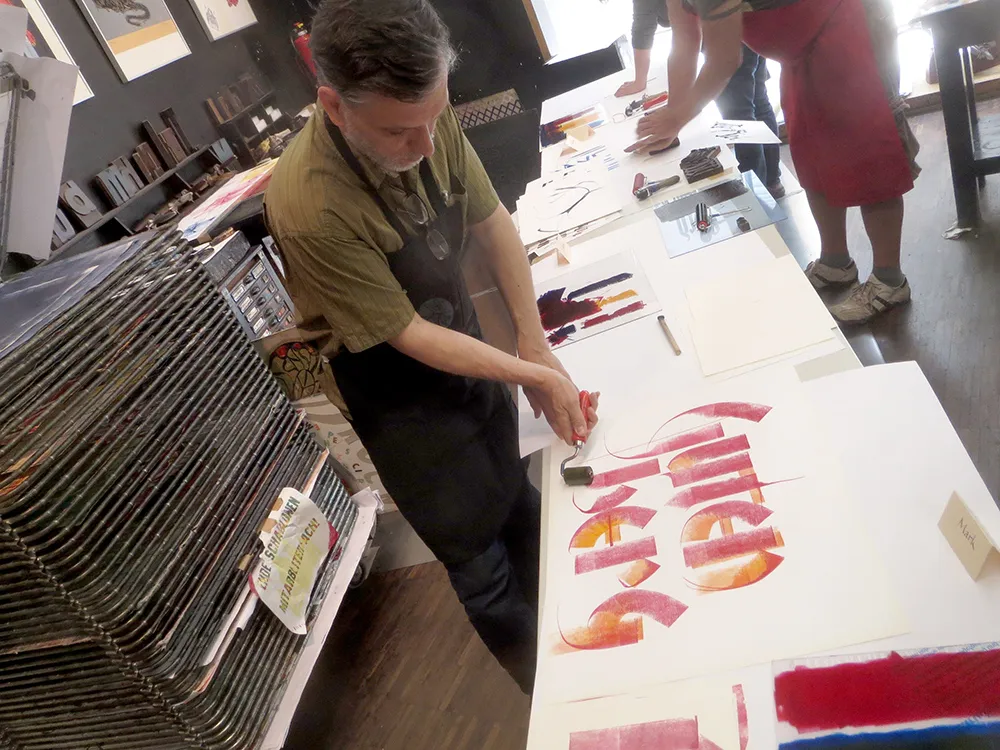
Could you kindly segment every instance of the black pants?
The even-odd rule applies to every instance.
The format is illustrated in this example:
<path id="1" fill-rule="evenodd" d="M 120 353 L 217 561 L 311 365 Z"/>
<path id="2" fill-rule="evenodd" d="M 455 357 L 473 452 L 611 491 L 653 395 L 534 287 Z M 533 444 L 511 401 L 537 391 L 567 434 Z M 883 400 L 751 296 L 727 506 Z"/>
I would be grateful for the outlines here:
<path id="1" fill-rule="evenodd" d="M 767 73 L 766 60 L 744 44 L 743 49 L 743 62 L 726 87 L 715 101 L 723 118 L 729 120 L 761 121 L 765 123 L 777 136 L 778 128 L 775 114 L 766 90 Z M 741 172 L 754 171 L 766 186 L 773 186 L 780 181 L 780 145 L 739 144 L 734 148 Z"/>
<path id="2" fill-rule="evenodd" d="M 530 695 L 533 688 L 536 665 L 541 498 L 523 470 L 520 477 L 511 477 L 522 485 L 509 517 L 497 538 L 483 553 L 465 562 L 446 565 L 451 583 L 480 637 L 500 663 L 511 675 L 526 694 Z"/>

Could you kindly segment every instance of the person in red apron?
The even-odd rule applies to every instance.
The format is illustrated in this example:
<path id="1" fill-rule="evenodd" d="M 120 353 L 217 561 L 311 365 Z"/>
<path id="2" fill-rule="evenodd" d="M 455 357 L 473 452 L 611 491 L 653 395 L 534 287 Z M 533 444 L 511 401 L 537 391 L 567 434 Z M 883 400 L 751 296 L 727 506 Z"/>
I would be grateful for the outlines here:
<path id="1" fill-rule="evenodd" d="M 830 311 L 842 323 L 862 323 L 889 309 L 910 302 L 910 287 L 899 266 L 904 194 L 911 189 L 919 169 L 913 160 L 918 147 L 904 116 L 905 105 L 900 97 L 896 29 L 888 0 L 666 0 L 675 35 L 668 65 L 670 100 L 667 106 L 644 117 L 636 128 L 641 140 L 629 149 L 644 152 L 664 146 L 723 89 L 741 61 L 740 43 L 782 64 L 781 95 L 792 158 L 821 234 L 821 258 L 808 266 L 805 273 L 816 288 L 851 287 L 850 294 Z M 858 285 L 858 271 L 846 244 L 846 208 L 859 205 L 874 254 L 874 271 L 864 284 Z M 697 57 L 703 47 L 706 62 L 698 72 Z"/>
<path id="2" fill-rule="evenodd" d="M 320 76 L 317 112 L 279 160 L 265 198 L 267 223 L 283 258 L 287 281 L 302 331 L 319 346 L 331 366 L 338 392 L 329 395 L 345 412 L 399 510 L 447 570 L 451 583 L 482 640 L 525 692 L 532 691 L 536 656 L 541 496 L 531 484 L 519 454 L 517 413 L 506 383 L 521 384 L 531 402 L 565 441 L 588 434 L 596 419 L 596 402 L 584 415 L 579 392 L 548 347 L 539 317 L 524 246 L 448 103 L 447 75 L 454 60 L 446 27 L 426 0 L 321 0 L 312 26 L 311 45 Z M 517 358 L 485 344 L 460 264 L 470 237 L 476 241 L 502 292 L 518 337 Z"/>

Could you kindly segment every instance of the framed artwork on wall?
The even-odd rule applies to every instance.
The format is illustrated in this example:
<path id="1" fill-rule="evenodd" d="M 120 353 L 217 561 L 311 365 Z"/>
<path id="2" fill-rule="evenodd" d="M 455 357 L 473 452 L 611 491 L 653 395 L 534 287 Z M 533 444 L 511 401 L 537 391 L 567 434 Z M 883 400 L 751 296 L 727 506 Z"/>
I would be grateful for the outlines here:
<path id="1" fill-rule="evenodd" d="M 25 56 L 30 57 L 48 57 L 75 65 L 74 61 L 38 0 L 0 0 L 0 4 L 8 5 L 26 10 L 29 16 L 25 48 Z M 94 94 L 80 72 L 78 76 L 74 97 L 74 105 L 92 98 Z"/>
<path id="2" fill-rule="evenodd" d="M 213 41 L 217 40 L 257 23 L 257 19 L 251 6 L 249 0 L 189 0 L 207 34 Z"/>
<path id="3" fill-rule="evenodd" d="M 100 41 L 113 65 L 124 82 L 128 82 L 190 54 L 190 50 L 174 20 L 164 0 L 76 0 L 92 29 Z"/>

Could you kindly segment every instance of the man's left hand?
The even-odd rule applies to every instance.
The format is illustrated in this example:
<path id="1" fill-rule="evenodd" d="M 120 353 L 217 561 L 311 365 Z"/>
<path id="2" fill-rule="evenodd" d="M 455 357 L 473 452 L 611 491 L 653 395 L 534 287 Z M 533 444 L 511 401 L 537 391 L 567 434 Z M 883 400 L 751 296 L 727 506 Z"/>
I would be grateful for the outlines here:
<path id="1" fill-rule="evenodd" d="M 546 344 L 544 347 L 534 347 L 520 346 L 518 354 L 521 359 L 556 370 L 568 379 L 572 380 L 560 361 Z M 590 397 L 590 407 L 585 415 L 587 422 L 588 431 L 593 429 L 598 421 L 597 411 L 599 402 L 600 392 L 591 392 Z M 532 409 L 536 419 L 543 415 L 537 396 L 531 388 L 523 388 L 524 392 Z"/>
<path id="2" fill-rule="evenodd" d="M 626 148 L 626 152 L 644 154 L 669 147 L 676 137 L 680 130 L 689 119 L 678 107 L 668 104 L 643 116 L 639 121 L 637 127 L 637 135 L 641 139 Z"/>

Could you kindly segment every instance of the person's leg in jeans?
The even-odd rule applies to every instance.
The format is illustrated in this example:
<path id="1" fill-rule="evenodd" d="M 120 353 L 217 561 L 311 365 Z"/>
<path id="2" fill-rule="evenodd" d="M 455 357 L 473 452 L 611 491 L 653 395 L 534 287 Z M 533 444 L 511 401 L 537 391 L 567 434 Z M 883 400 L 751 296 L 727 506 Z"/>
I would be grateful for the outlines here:
<path id="1" fill-rule="evenodd" d="M 446 566 L 451 584 L 464 606 L 470 621 L 485 644 L 498 661 L 512 676 L 524 693 L 530 695 L 533 690 L 537 641 L 537 614 L 526 598 L 511 563 L 506 545 L 498 539 L 484 552 L 469 561 Z"/>
<path id="2" fill-rule="evenodd" d="M 541 517 L 541 498 L 540 493 L 525 476 L 520 494 L 507 523 L 501 533 L 501 537 L 507 547 L 511 564 L 526 599 L 536 612 L 538 611 Z"/>
<path id="3" fill-rule="evenodd" d="M 715 101 L 723 118 L 727 120 L 755 120 L 756 78 L 758 67 L 763 67 L 763 60 L 758 54 L 744 45 L 742 50 L 743 54 L 742 64 L 730 80 L 727 86 Z M 759 144 L 740 144 L 735 146 L 735 152 L 741 172 L 754 171 L 760 179 L 766 183 L 766 175 L 764 151 Z"/>
<path id="4" fill-rule="evenodd" d="M 754 91 L 754 119 L 766 124 L 775 135 L 780 135 L 775 114 L 767 92 L 766 83 L 768 79 L 767 62 L 765 58 L 758 56 L 758 62 L 754 75 L 755 86 Z M 759 174 L 767 187 L 772 189 L 780 185 L 780 146 L 776 144 L 762 146 L 764 165 L 764 176 Z"/>

